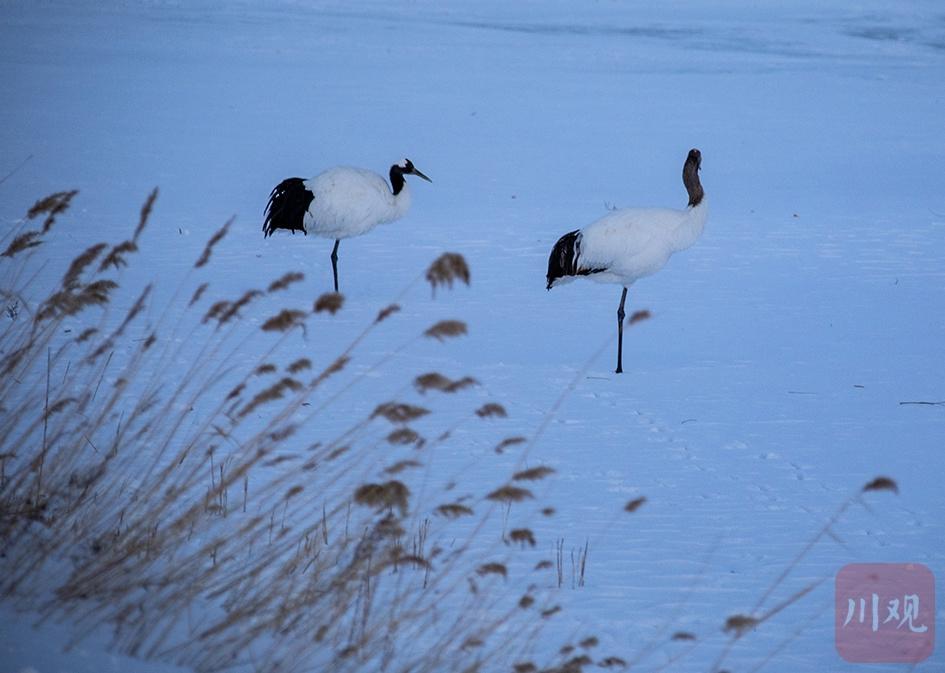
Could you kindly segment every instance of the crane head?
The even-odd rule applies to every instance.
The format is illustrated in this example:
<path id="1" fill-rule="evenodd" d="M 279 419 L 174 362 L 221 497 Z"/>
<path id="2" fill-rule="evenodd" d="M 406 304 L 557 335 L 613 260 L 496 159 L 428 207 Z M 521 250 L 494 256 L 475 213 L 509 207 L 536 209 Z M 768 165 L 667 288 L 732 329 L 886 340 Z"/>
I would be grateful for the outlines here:
<path id="1" fill-rule="evenodd" d="M 701 152 L 697 149 L 694 148 L 689 151 L 687 158 L 687 163 L 691 162 L 694 163 L 697 170 L 701 169 Z"/>
<path id="2" fill-rule="evenodd" d="M 397 165 L 403 174 L 415 175 L 420 178 L 432 183 L 431 179 L 417 169 L 409 159 L 405 158 Z"/>

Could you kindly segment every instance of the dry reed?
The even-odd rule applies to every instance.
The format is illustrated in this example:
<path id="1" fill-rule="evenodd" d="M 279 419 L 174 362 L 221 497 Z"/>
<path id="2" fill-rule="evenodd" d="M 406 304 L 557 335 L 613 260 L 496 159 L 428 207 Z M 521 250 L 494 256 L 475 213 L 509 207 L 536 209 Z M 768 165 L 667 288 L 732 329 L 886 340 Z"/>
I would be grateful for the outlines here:
<path id="1" fill-rule="evenodd" d="M 571 645 L 521 656 L 542 624 L 560 611 L 550 591 L 531 585 L 524 593 L 490 585 L 518 586 L 520 564 L 480 556 L 483 538 L 501 546 L 494 513 L 535 499 L 533 492 L 510 482 L 546 480 L 552 468 L 518 466 L 499 488 L 480 496 L 452 495 L 449 502 L 428 502 L 423 463 L 408 456 L 429 455 L 430 446 L 455 440 L 451 425 L 433 409 L 397 399 L 363 408 L 335 401 L 317 406 L 308 402 L 332 384 L 344 388 L 364 380 L 348 368 L 360 343 L 401 308 L 392 302 L 340 353 L 307 357 L 291 350 L 289 336 L 317 313 L 335 314 L 345 306 L 341 294 L 322 294 L 310 311 L 271 306 L 272 295 L 292 290 L 305 276 L 294 271 L 234 298 L 206 300 L 210 261 L 234 220 L 212 234 L 181 289 L 190 301 L 150 323 L 151 286 L 145 286 L 126 310 L 114 316 L 121 272 L 148 249 L 143 234 L 159 195 L 155 189 L 145 201 L 132 237 L 113 245 L 96 243 L 76 255 L 51 293 L 35 297 L 26 270 L 58 218 L 65 216 L 77 191 L 61 192 L 37 201 L 26 219 L 44 218 L 40 229 L 16 232 L 2 255 L 11 324 L 0 336 L 0 405 L 0 596 L 22 608 L 74 624 L 78 638 L 100 625 L 111 626 L 116 649 L 135 657 L 173 662 L 199 671 L 244 670 L 434 671 L 451 670 L 579 671 L 588 666 L 624 668 L 627 659 L 603 655 L 595 661 Z M 402 379 L 402 394 L 465 393 L 479 382 L 431 372 Z M 470 282 L 469 269 L 461 255 L 447 252 L 425 272 L 432 290 Z M 531 559 L 527 566 L 546 575 L 554 563 L 532 558 L 539 536 L 520 525 L 506 533 L 508 559 Z M 736 640 L 803 596 L 806 588 L 766 612 L 731 616 L 724 627 Z M 520 446 L 522 463 L 573 384 L 532 435 L 499 439 L 492 456 Z M 870 491 L 899 492 L 893 479 L 878 476 L 840 510 L 785 571 L 789 572 L 848 506 Z M 445 319 L 421 334 L 441 341 L 468 333 L 465 322 Z M 584 585 L 588 543 L 571 553 L 572 586 Z M 471 418 L 502 419 L 505 407 L 491 401 L 467 413 Z M 240 320 L 250 306 L 269 316 L 257 330 Z M 241 348 L 249 337 L 264 345 L 250 359 Z M 351 416 L 351 430 L 339 431 L 327 419 Z M 585 651 L 599 646 L 596 637 L 578 642 Z M 633 513 L 646 501 L 641 496 L 623 508 Z M 693 640 L 695 635 L 678 630 L 670 640 Z M 630 325 L 650 317 L 644 310 L 630 316 Z M 64 336 L 67 320 L 76 325 L 77 336 Z M 558 573 L 563 575 L 563 540 Z"/>
<path id="2" fill-rule="evenodd" d="M 0 597 L 78 626 L 77 637 L 104 623 L 113 629 L 115 648 L 131 656 L 169 661 L 201 671 L 254 667 L 241 653 L 255 651 L 270 671 L 294 671 L 302 661 L 312 670 L 376 670 L 382 661 L 393 671 L 461 670 L 474 650 L 481 661 L 501 662 L 514 650 L 512 635 L 530 630 L 527 620 L 513 627 L 514 614 L 536 598 L 464 589 L 463 577 L 512 576 L 504 564 L 479 560 L 468 542 L 447 552 L 459 534 L 484 535 L 489 514 L 459 500 L 439 504 L 415 503 L 410 479 L 424 479 L 423 464 L 398 452 L 421 449 L 427 441 L 408 422 L 434 423 L 436 410 L 399 400 L 377 404 L 342 435 L 311 437 L 323 431 L 312 421 L 341 404 L 308 408 L 308 400 L 332 379 L 345 373 L 359 343 L 401 308 L 390 303 L 344 351 L 322 360 L 280 352 L 293 328 L 305 329 L 312 313 L 334 314 L 344 308 L 341 294 L 323 294 L 309 311 L 270 306 L 269 296 L 291 291 L 305 276 L 293 271 L 232 298 L 206 300 L 212 285 L 205 275 L 233 222 L 232 218 L 209 238 L 180 290 L 188 300 L 157 314 L 165 317 L 151 325 L 152 287 L 145 286 L 121 315 L 108 314 L 122 289 L 117 276 L 148 249 L 144 229 L 156 206 L 157 189 L 147 197 L 132 236 L 114 245 L 99 243 L 85 249 L 68 265 L 58 287 L 44 297 L 34 298 L 28 283 L 1 288 L 18 302 L 11 329 L 0 335 L 3 356 L 0 389 L 5 416 L 0 422 Z M 14 235 L 2 259 L 18 266 L 5 276 L 16 283 L 57 219 L 65 214 L 76 192 L 62 192 L 36 203 L 28 217 L 46 216 L 41 230 Z M 475 378 L 428 373 L 404 381 L 407 390 L 458 394 L 477 386 Z M 432 263 L 426 275 L 433 288 L 469 282 L 469 270 L 462 256 L 450 252 Z M 422 654 L 415 651 L 415 634 L 435 631 L 446 600 L 456 620 Z M 465 335 L 466 323 L 448 319 L 435 324 L 422 334 L 439 341 Z M 533 497 L 529 491 L 508 484 L 482 498 L 513 503 Z M 249 338 L 276 341 L 249 360 L 234 358 Z M 268 315 L 252 337 L 249 323 L 238 319 L 264 307 Z M 525 547 L 535 544 L 534 532 L 518 527 L 507 538 Z M 491 402 L 476 410 L 480 417 L 504 417 L 503 406 Z M 438 523 L 419 526 L 408 543 L 408 526 L 425 511 Z M 372 441 L 369 428 L 380 418 L 396 426 Z M 381 441 L 394 456 L 376 477 Z M 66 319 L 80 321 L 78 336 L 62 338 Z M 550 475 L 548 468 L 520 471 L 519 480 Z M 440 444 L 450 440 L 453 426 L 433 432 Z M 297 377 L 308 370 L 316 371 L 307 383 Z M 203 618 L 192 623 L 186 618 L 196 610 Z M 507 600 L 507 612 L 493 609 Z"/>

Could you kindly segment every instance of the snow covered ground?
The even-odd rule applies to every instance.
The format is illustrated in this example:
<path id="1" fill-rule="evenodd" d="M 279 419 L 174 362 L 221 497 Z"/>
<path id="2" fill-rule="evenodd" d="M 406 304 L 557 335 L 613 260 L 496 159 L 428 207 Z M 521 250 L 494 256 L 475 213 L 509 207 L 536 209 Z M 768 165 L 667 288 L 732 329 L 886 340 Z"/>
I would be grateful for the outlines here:
<path id="1" fill-rule="evenodd" d="M 654 318 L 627 331 L 622 377 L 613 375 L 613 343 L 590 364 L 527 459 L 559 471 L 541 488 L 558 515 L 527 520 L 550 555 L 558 537 L 568 550 L 589 544 L 585 587 L 560 591 L 564 612 L 554 634 L 595 634 L 606 649 L 637 654 L 672 630 L 698 634 L 697 646 L 667 670 L 706 671 L 728 642 L 720 627 L 730 614 L 749 612 L 780 572 L 851 495 L 880 473 L 898 481 L 901 495 L 869 494 L 870 510 L 852 507 L 766 602 L 768 609 L 816 579 L 828 581 L 736 645 L 724 663 L 732 671 L 750 671 L 787 640 L 763 671 L 857 671 L 835 653 L 832 576 L 847 562 L 920 562 L 945 578 L 944 407 L 900 403 L 945 400 L 945 200 L 941 186 L 945 148 L 945 13 L 938 2 L 796 2 L 780 8 L 746 1 L 641 3 L 583 0 L 540 2 L 118 2 L 98 2 L 5 2 L 0 5 L 0 177 L 20 167 L 0 185 L 0 220 L 5 234 L 39 196 L 75 187 L 81 194 L 44 254 L 53 268 L 97 240 L 118 240 L 132 229 L 140 204 L 155 184 L 162 190 L 135 275 L 158 277 L 165 301 L 212 232 L 233 214 L 237 219 L 212 268 L 216 287 L 234 295 L 295 269 L 307 272 L 292 298 L 303 304 L 330 287 L 330 242 L 312 237 L 261 236 L 261 214 L 270 190 L 280 179 L 346 163 L 381 171 L 405 155 L 435 182 L 413 184 L 414 207 L 406 219 L 341 244 L 340 276 L 347 303 L 332 332 L 296 344 L 334 353 L 444 249 L 463 253 L 472 267 L 473 283 L 440 302 L 421 297 L 362 356 L 372 363 L 436 312 L 469 321 L 469 338 L 411 355 L 411 366 L 474 376 L 510 412 L 499 433 L 468 430 L 464 455 L 436 455 L 437 470 L 467 470 L 489 488 L 496 476 L 484 464 L 498 436 L 532 434 L 587 360 L 612 335 L 619 288 L 582 282 L 544 291 L 546 255 L 559 235 L 597 219 L 610 205 L 684 206 L 680 170 L 689 147 L 700 147 L 710 216 L 703 240 L 630 290 L 629 307 L 651 309 Z M 105 634 L 60 657 L 50 643 L 66 642 L 68 628 L 29 629 L 30 617 L 4 609 L 1 625 L 3 671 L 163 670 L 104 654 Z M 675 642 L 647 657 L 642 670 L 657 670 L 689 644 Z M 375 383 L 392 394 L 403 381 L 382 372 Z M 942 647 L 918 671 L 943 670 Z M 638 495 L 648 502 L 632 516 L 619 510 Z"/>

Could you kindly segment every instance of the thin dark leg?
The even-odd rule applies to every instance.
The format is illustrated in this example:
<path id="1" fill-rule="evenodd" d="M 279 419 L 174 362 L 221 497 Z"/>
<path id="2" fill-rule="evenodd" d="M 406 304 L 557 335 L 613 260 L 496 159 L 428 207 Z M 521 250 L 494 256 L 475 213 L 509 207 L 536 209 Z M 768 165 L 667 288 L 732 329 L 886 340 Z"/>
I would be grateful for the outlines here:
<path id="1" fill-rule="evenodd" d="M 628 287 L 624 287 L 622 293 L 620 303 L 617 312 L 618 334 L 617 368 L 615 373 L 622 373 L 622 350 L 623 328 L 625 315 L 624 308 L 628 291 Z"/>
<path id="2" fill-rule="evenodd" d="M 339 291 L 338 278 L 337 265 L 338 255 L 337 253 L 340 242 L 340 239 L 336 239 L 334 245 L 330 258 L 331 258 L 333 274 L 334 284 L 334 290 L 336 293 Z"/>

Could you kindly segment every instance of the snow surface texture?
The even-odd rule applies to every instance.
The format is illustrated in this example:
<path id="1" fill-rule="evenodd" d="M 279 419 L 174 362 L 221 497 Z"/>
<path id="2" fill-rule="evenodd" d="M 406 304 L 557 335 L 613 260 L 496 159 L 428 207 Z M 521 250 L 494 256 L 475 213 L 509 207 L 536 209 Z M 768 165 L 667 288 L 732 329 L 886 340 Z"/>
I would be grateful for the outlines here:
<path id="1" fill-rule="evenodd" d="M 455 298 L 472 333 L 429 360 L 441 370 L 475 374 L 510 411 L 509 434 L 530 434 L 583 363 L 612 333 L 619 288 L 581 282 L 544 292 L 546 254 L 560 235 L 597 219 L 610 206 L 685 206 L 678 168 L 692 146 L 703 152 L 702 181 L 713 209 L 702 240 L 631 290 L 627 311 L 649 308 L 655 316 L 626 334 L 623 376 L 612 375 L 613 349 L 605 347 L 531 455 L 560 473 L 545 486 L 559 516 L 531 523 L 543 546 L 561 536 L 569 549 L 590 540 L 586 587 L 561 590 L 562 634 L 594 632 L 608 649 L 640 652 L 665 622 L 704 637 L 699 655 L 681 659 L 671 670 L 705 670 L 726 642 L 719 629 L 727 615 L 746 611 L 845 498 L 879 473 L 897 479 L 901 495 L 881 494 L 844 515 L 835 540 L 821 541 L 785 583 L 774 603 L 816 579 L 829 580 L 734 649 L 725 664 L 732 670 L 752 670 L 785 639 L 793 638 L 763 671 L 864 671 L 839 659 L 833 644 L 832 575 L 847 562 L 921 562 L 940 576 L 937 604 L 945 606 L 945 489 L 945 408 L 900 402 L 945 400 L 945 199 L 941 185 L 945 155 L 945 19 L 939 2 L 795 2 L 779 9 L 736 0 L 716 3 L 520 2 L 417 2 L 4 2 L 0 8 L 0 74 L 6 103 L 0 109 L 0 175 L 31 158 L 0 186 L 0 217 L 6 232 L 38 197 L 66 188 L 82 190 L 68 221 L 86 226 L 55 238 L 45 252 L 52 268 L 96 240 L 121 240 L 148 192 L 157 184 L 162 192 L 146 244 L 151 274 L 175 279 L 209 237 L 233 213 L 238 223 L 213 267 L 233 294 L 292 269 L 307 272 L 300 299 L 330 288 L 329 241 L 286 234 L 262 241 L 262 209 L 273 184 L 290 175 L 309 177 L 334 164 L 356 165 L 381 172 L 406 154 L 435 182 L 416 190 L 409 217 L 342 247 L 342 288 L 348 298 L 341 327 L 361 326 L 443 249 L 462 252 L 473 270 L 473 287 Z M 68 627 L 30 628 L 30 618 L 3 610 L 0 647 L 3 671 L 172 670 L 104 654 L 105 632 L 63 655 L 52 644 L 68 640 Z M 458 467 L 493 446 L 470 435 L 467 455 L 437 458 Z M 641 495 L 648 503 L 632 516 L 615 515 L 622 503 Z M 915 670 L 943 670 L 943 649 Z M 647 667 L 667 663 L 664 650 Z"/>

